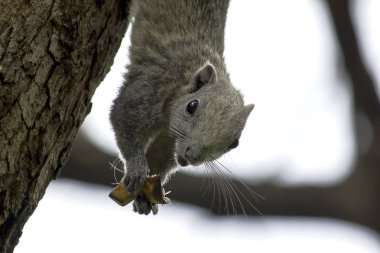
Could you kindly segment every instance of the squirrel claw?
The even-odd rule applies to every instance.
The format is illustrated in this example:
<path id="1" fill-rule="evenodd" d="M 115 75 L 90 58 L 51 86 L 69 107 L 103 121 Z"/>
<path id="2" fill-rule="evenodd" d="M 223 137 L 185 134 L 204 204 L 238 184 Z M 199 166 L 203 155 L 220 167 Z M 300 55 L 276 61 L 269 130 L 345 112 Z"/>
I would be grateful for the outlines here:
<path id="1" fill-rule="evenodd" d="M 152 210 L 152 212 L 154 215 L 158 213 L 158 208 L 157 204 L 153 204 L 151 203 L 146 199 L 140 196 L 139 196 L 134 200 L 133 205 L 133 211 L 138 213 L 148 215 Z"/>

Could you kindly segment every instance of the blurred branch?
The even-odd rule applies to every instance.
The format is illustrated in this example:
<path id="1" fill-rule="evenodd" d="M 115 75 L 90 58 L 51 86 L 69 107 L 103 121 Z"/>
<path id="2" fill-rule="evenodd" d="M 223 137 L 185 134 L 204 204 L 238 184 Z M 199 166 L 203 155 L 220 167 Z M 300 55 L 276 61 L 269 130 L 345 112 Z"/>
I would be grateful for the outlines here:
<path id="1" fill-rule="evenodd" d="M 64 177 L 71 178 L 83 181 L 97 184 L 112 185 L 112 183 L 115 183 L 114 172 L 112 168 L 111 163 L 116 160 L 116 156 L 112 156 L 100 151 L 97 147 L 90 143 L 80 130 L 73 145 L 72 153 L 62 172 L 61 176 Z"/>
<path id="2" fill-rule="evenodd" d="M 355 107 L 358 111 L 361 111 L 369 117 L 379 117 L 380 111 L 379 99 L 376 92 L 375 83 L 365 66 L 362 55 L 360 51 L 357 38 L 350 13 L 351 1 L 345 0 L 326 0 L 328 10 L 331 16 L 333 27 L 335 31 L 337 40 L 340 46 L 342 55 L 344 59 L 346 70 L 351 80 L 351 84 L 353 89 L 353 96 Z"/>
<path id="3" fill-rule="evenodd" d="M 380 232 L 380 227 L 377 221 L 376 209 L 372 207 L 379 204 L 372 199 L 378 195 L 373 196 L 376 191 L 371 185 L 357 177 L 352 177 L 342 184 L 334 187 L 282 187 L 268 183 L 259 185 L 248 184 L 248 186 L 267 199 L 256 203 L 252 201 L 259 211 L 266 215 L 306 216 L 321 217 L 328 217 L 342 219 L 364 225 Z M 116 157 L 104 153 L 91 144 L 82 134 L 79 134 L 74 144 L 72 154 L 65 168 L 62 173 L 62 176 L 93 183 L 102 184 L 110 186 L 110 191 L 112 185 L 115 181 L 110 163 L 114 161 Z M 219 205 L 218 200 L 214 200 L 212 188 L 209 193 L 204 195 L 208 184 L 212 179 L 206 176 L 201 176 L 191 175 L 179 172 L 172 179 L 165 188 L 172 191 L 170 197 L 174 202 L 178 201 L 210 209 L 212 213 L 223 215 L 227 215 L 227 210 L 224 209 L 224 202 Z M 247 202 L 242 203 L 247 215 L 255 216 L 260 214 Z M 247 194 L 245 187 L 236 179 L 231 178 L 232 184 L 236 185 L 238 190 Z M 243 213 L 236 202 L 238 215 Z M 232 213 L 232 207 L 229 205 L 229 212 Z"/>
<path id="4" fill-rule="evenodd" d="M 368 209 L 367 218 L 367 222 L 372 224 L 379 232 L 380 222 L 378 215 L 380 212 L 380 204 L 377 199 L 380 192 L 380 185 L 377 181 L 380 176 L 380 104 L 378 95 L 376 92 L 376 85 L 374 80 L 370 75 L 364 63 L 363 58 L 358 45 L 358 41 L 353 24 L 350 9 L 352 6 L 352 1 L 344 0 L 326 0 L 327 5 L 336 34 L 336 37 L 341 49 L 341 53 L 344 60 L 347 73 L 351 80 L 347 85 L 351 84 L 353 92 L 354 118 L 355 133 L 358 153 L 358 159 L 353 174 L 342 186 L 351 190 L 349 196 L 355 199 L 360 196 L 357 200 L 357 204 L 364 204 L 364 209 Z M 366 138 L 371 138 L 369 148 L 363 152 L 360 149 L 360 143 Z M 368 120 L 371 128 L 363 127 L 364 123 L 359 114 L 363 114 Z M 372 208 L 365 208 L 369 206 Z M 356 211 L 354 209 L 349 211 Z"/>

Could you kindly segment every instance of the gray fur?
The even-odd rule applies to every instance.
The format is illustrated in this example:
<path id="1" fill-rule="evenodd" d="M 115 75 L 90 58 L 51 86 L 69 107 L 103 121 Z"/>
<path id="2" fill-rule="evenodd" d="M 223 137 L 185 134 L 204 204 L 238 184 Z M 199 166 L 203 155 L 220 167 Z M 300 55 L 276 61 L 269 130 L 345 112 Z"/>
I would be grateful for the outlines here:
<path id="1" fill-rule="evenodd" d="M 148 174 L 159 174 L 165 183 L 177 166 L 176 160 L 181 159 L 189 164 L 197 165 L 209 160 L 216 159 L 229 150 L 229 146 L 240 136 L 253 105 L 244 106 L 242 95 L 231 84 L 223 59 L 224 43 L 224 29 L 229 0 L 140 0 L 133 6 L 135 15 L 132 28 L 130 55 L 130 61 L 124 83 L 111 109 L 110 119 L 116 136 L 117 143 L 126 167 L 126 173 L 123 179 L 130 192 L 138 193 Z M 134 211 L 147 214 L 152 209 L 157 213 L 157 207 L 138 200 L 134 203 Z M 192 116 L 186 111 L 187 104 L 195 99 L 199 101 L 198 108 Z"/>

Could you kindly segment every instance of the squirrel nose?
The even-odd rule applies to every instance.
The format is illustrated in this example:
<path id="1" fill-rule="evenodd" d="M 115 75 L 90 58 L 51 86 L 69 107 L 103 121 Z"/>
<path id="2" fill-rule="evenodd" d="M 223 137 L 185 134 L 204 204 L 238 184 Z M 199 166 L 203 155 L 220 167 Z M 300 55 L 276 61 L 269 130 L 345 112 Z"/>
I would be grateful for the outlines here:
<path id="1" fill-rule="evenodd" d="M 201 154 L 198 150 L 198 149 L 194 147 L 188 146 L 185 150 L 184 156 L 190 163 L 190 164 L 194 165 L 198 164 L 201 159 Z"/>
<path id="2" fill-rule="evenodd" d="M 188 146 L 185 151 L 185 156 L 188 157 L 190 150 L 190 146 Z"/>

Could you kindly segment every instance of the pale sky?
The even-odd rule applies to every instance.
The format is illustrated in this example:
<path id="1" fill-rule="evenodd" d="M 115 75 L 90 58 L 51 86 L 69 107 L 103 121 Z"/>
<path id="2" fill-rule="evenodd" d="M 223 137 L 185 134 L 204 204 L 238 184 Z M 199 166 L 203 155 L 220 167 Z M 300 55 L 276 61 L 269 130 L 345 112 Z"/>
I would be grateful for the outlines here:
<path id="1" fill-rule="evenodd" d="M 220 160 L 237 175 L 252 180 L 265 180 L 275 177 L 279 183 L 298 184 L 331 184 L 343 179 L 349 172 L 353 159 L 354 150 L 350 117 L 350 98 L 341 77 L 336 70 L 337 54 L 330 25 L 321 1 L 317 0 L 301 0 L 281 1 L 277 0 L 255 1 L 236 0 L 231 2 L 227 21 L 225 59 L 234 85 L 242 91 L 247 102 L 257 105 L 249 118 L 238 147 Z M 116 154 L 117 150 L 108 117 L 111 101 L 116 96 L 117 88 L 122 82 L 122 74 L 128 61 L 127 55 L 129 43 L 128 36 L 126 36 L 110 73 L 97 90 L 93 99 L 92 113 L 87 117 L 84 126 L 88 136 L 103 150 Z M 380 62 L 380 29 L 376 29 L 380 14 L 379 0 L 362 0 L 357 2 L 360 8 L 356 16 L 362 41 L 371 66 L 378 66 Z M 191 168 L 184 169 L 191 173 L 198 171 Z M 380 81 L 380 70 L 374 76 Z"/>

